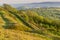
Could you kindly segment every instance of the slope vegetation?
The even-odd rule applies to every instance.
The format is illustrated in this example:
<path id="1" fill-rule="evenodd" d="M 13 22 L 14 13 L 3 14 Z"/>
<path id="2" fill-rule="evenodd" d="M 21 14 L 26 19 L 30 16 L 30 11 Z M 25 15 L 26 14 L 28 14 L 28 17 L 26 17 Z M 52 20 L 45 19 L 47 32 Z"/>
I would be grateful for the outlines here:
<path id="1" fill-rule="evenodd" d="M 18 10 L 10 6 L 10 5 L 5 4 L 1 7 L 0 8 L 0 33 L 1 37 L 0 35 L 0 40 L 60 40 L 60 24 L 59 26 L 60 22 L 60 21 L 50 19 L 44 16 L 40 15 L 35 11 L 29 10 Z"/>

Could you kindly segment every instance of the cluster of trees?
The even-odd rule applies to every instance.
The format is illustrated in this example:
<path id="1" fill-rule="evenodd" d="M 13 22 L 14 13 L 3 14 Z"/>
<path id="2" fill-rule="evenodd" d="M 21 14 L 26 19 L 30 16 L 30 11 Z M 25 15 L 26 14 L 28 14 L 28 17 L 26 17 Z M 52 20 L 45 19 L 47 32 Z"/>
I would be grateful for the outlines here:
<path id="1" fill-rule="evenodd" d="M 32 9 L 29 9 L 36 12 L 40 15 L 46 17 L 48 17 L 50 19 L 60 20 L 60 15 L 59 17 L 60 13 L 60 9 L 59 11 L 60 8 L 36 8 Z"/>
<path id="2" fill-rule="evenodd" d="M 26 12 L 25 13 L 28 18 L 26 18 L 33 22 L 39 26 L 40 27 L 38 28 L 43 27 L 49 30 L 50 31 L 54 31 L 58 32 L 60 29 L 60 21 L 55 19 L 56 20 L 52 19 L 48 18 L 49 17 L 45 17 L 41 15 L 40 15 L 35 11 L 29 10 L 25 10 L 22 12 Z M 42 14 L 42 13 L 41 12 L 41 14 Z M 51 13 L 51 15 L 52 15 L 52 14 Z"/>

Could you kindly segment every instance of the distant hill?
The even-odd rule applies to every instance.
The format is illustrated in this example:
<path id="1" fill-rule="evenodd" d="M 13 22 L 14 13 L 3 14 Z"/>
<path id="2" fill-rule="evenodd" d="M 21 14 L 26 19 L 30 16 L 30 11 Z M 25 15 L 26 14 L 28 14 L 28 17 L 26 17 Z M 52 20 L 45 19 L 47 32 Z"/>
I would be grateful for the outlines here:
<path id="1" fill-rule="evenodd" d="M 19 4 L 12 4 L 12 6 L 17 7 L 19 9 L 24 8 L 22 7 L 27 8 L 34 8 L 45 7 L 60 7 L 60 2 L 42 2 L 38 3 L 31 3 Z"/>

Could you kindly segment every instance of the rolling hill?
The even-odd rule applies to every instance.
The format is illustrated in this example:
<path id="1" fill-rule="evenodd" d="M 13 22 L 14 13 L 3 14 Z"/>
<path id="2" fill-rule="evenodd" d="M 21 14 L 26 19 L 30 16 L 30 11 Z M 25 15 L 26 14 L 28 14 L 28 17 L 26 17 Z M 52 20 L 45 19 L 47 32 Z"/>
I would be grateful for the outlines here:
<path id="1" fill-rule="evenodd" d="M 60 2 L 42 2 L 38 3 L 27 3 L 21 4 L 23 3 L 19 4 L 10 4 L 14 7 L 20 9 L 26 9 L 33 8 L 37 8 L 44 7 L 42 8 L 53 7 L 60 7 Z"/>
<path id="2" fill-rule="evenodd" d="M 38 15 L 40 14 L 33 10 L 28 9 L 30 10 L 17 10 L 16 8 L 9 6 L 11 5 L 5 4 L 2 6 L 0 6 L 0 33 L 1 37 L 0 35 L 0 40 L 60 40 L 60 21 L 54 20 L 50 20 L 52 19 L 47 18 L 44 16 Z M 44 15 L 45 15 L 45 14 L 44 13 Z"/>

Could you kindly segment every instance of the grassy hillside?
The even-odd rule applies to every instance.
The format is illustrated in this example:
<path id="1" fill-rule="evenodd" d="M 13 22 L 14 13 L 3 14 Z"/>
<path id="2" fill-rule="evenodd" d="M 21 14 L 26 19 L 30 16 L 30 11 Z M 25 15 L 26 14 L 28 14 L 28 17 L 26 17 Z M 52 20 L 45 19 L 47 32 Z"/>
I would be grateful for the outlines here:
<path id="1" fill-rule="evenodd" d="M 28 10 L 18 10 L 13 7 L 10 6 L 10 5 L 4 4 L 4 5 L 0 7 L 0 34 L 1 36 L 0 36 L 0 40 L 60 40 L 60 21 L 59 20 L 55 20 L 54 19 L 52 20 L 52 19 L 50 19 L 49 15 L 48 17 L 46 17 L 48 15 L 48 13 L 50 14 L 50 12 L 48 12 L 47 10 L 45 11 L 42 8 L 42 12 L 40 12 L 38 13 L 39 10 L 38 11 L 36 9 L 35 10 L 33 9 L 33 10 L 29 9 Z M 47 15 L 45 14 L 41 13 L 44 12 L 45 13 L 47 11 Z M 51 15 L 53 14 L 55 16 L 54 13 L 51 13 Z M 43 16 L 43 15 L 46 15 L 46 16 Z M 43 14 L 43 15 L 40 14 Z M 36 11 L 35 10 L 36 10 Z M 49 17 L 49 18 L 48 17 Z M 54 18 L 54 17 L 53 17 Z M 56 19 L 57 19 L 57 18 Z"/>

